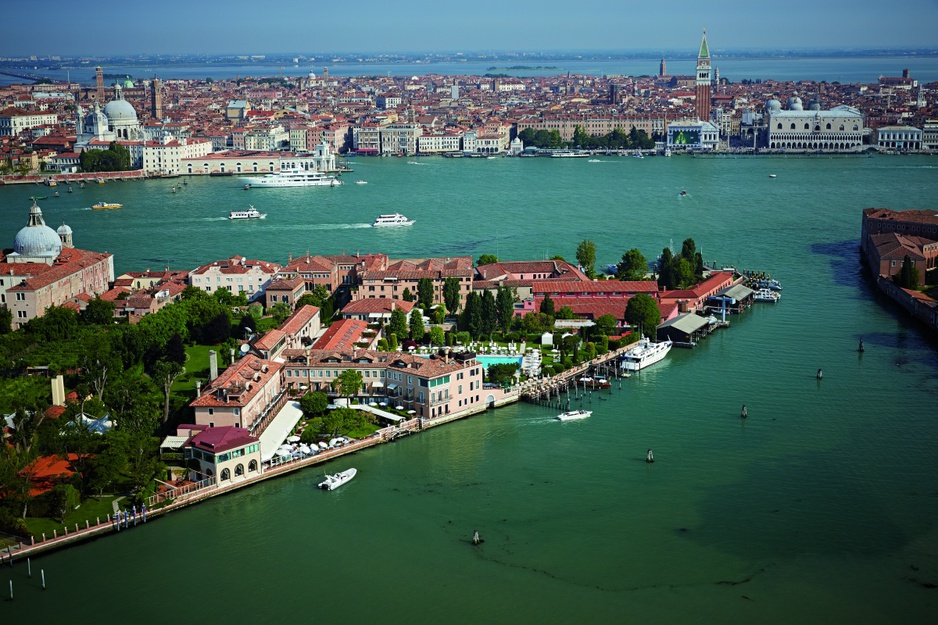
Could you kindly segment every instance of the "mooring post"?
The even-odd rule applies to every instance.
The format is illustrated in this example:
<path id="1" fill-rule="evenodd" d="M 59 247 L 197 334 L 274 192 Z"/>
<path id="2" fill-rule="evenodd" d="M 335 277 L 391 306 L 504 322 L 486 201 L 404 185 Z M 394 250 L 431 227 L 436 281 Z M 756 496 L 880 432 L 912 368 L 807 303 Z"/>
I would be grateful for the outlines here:
<path id="1" fill-rule="evenodd" d="M 31 578 L 31 563 L 30 558 L 27 558 L 27 565 L 28 577 Z"/>
<path id="2" fill-rule="evenodd" d="M 41 577 L 42 589 L 45 590 L 46 588 L 46 584 L 44 572 L 44 569 L 41 569 Z"/>

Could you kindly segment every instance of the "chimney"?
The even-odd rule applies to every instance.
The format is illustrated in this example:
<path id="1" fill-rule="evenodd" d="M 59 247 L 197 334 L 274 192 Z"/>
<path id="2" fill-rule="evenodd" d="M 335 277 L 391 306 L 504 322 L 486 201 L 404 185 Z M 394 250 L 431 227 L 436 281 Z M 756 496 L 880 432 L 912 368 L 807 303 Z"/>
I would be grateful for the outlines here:
<path id="1" fill-rule="evenodd" d="M 201 393 L 201 386 L 202 384 L 200 380 L 196 380 L 196 396 L 199 397 Z"/>
<path id="2" fill-rule="evenodd" d="M 52 405 L 65 407 L 65 401 L 64 380 L 63 375 L 60 374 L 52 379 Z"/>
<path id="3" fill-rule="evenodd" d="M 218 371 L 217 352 L 213 350 L 209 350 L 209 355 L 210 367 L 209 380 L 212 381 L 218 377 Z"/>

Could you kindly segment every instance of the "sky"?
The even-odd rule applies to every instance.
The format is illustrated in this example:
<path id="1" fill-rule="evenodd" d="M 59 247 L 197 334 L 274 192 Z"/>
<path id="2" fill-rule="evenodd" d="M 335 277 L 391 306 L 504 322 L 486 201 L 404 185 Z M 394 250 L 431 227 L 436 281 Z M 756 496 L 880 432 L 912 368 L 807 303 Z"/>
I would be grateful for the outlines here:
<path id="1" fill-rule="evenodd" d="M 706 26 L 711 50 L 732 49 L 875 48 L 931 48 L 938 51 L 938 0 L 776 0 L 636 0 L 354 0 L 343 2 L 316 0 L 166 0 L 159 2 L 116 0 L 105 3 L 45 0 L 40 3 L 12 0 L 0 0 L 0 11 L 5 25 L 0 42 L 0 57 L 37 55 L 98 56 L 149 54 L 267 54 L 285 52 L 309 55 L 325 52 L 360 53 L 591 50 L 645 50 L 649 52 L 695 48 Z"/>

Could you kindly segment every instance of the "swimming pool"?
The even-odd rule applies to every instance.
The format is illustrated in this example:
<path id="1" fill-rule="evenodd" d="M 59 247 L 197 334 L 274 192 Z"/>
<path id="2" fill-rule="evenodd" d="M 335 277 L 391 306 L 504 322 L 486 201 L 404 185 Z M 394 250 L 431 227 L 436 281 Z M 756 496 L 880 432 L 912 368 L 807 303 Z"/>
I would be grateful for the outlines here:
<path id="1" fill-rule="evenodd" d="M 475 358 L 487 369 L 490 365 L 501 364 L 517 364 L 520 368 L 522 364 L 522 356 L 495 356 L 477 355 Z"/>

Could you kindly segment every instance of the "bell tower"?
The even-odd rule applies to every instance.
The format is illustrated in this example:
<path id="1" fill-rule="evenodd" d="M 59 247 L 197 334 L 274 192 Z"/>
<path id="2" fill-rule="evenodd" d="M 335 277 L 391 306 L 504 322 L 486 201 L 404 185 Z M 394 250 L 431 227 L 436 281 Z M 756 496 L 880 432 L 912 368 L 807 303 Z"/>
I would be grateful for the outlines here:
<path id="1" fill-rule="evenodd" d="M 712 80 L 710 55 L 706 35 L 706 30 L 704 29 L 697 60 L 696 89 L 695 109 L 699 121 L 709 121 L 710 117 L 711 88 Z"/>

